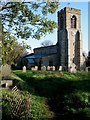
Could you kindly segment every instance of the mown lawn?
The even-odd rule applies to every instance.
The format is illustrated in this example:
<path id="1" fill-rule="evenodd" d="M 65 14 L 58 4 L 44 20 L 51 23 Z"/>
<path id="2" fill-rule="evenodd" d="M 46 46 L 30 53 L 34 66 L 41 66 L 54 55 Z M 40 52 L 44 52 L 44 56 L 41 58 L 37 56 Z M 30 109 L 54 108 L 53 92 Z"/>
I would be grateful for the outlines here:
<path id="1" fill-rule="evenodd" d="M 66 118 L 70 120 L 90 120 L 90 73 L 82 72 L 73 73 L 54 71 L 28 71 L 25 73 L 19 70 L 15 70 L 17 71 L 13 71 L 13 73 L 11 77 L 13 80 L 14 86 L 17 86 L 19 90 L 25 93 L 26 92 L 30 93 L 31 95 L 31 110 L 30 117 L 34 119 L 50 119 L 60 118 L 60 120 L 66 119 Z"/>

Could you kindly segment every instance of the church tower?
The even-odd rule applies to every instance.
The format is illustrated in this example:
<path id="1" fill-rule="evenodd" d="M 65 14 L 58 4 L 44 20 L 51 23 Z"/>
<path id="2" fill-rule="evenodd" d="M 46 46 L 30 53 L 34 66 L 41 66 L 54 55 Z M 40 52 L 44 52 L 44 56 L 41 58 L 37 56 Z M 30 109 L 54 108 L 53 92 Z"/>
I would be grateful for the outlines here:
<path id="1" fill-rule="evenodd" d="M 81 14 L 79 9 L 69 8 L 70 7 L 65 7 L 65 8 L 60 10 L 58 13 L 58 48 L 59 62 L 61 63 L 59 63 L 63 68 L 64 69 L 68 70 L 69 71 L 81 70 L 83 65 L 83 64 L 82 43 L 81 29 L 80 14 Z"/>

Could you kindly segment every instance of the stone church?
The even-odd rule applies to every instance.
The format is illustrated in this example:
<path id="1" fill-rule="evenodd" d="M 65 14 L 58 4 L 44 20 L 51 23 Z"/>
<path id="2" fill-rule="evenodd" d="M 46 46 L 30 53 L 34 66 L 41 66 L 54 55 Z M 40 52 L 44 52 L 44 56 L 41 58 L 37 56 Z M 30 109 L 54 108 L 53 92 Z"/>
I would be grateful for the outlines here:
<path id="1" fill-rule="evenodd" d="M 35 48 L 34 51 L 34 55 L 27 57 L 27 58 L 31 59 L 33 58 L 36 62 L 38 67 L 39 66 L 55 66 L 57 70 L 58 68 L 58 66 L 62 66 L 62 69 L 65 70 L 69 71 L 82 70 L 84 67 L 84 59 L 82 45 L 82 39 L 81 28 L 81 24 L 80 19 L 81 11 L 78 9 L 66 7 L 65 8 L 58 11 L 58 32 L 57 30 L 58 39 L 56 45 L 53 45 L 45 47 Z"/>

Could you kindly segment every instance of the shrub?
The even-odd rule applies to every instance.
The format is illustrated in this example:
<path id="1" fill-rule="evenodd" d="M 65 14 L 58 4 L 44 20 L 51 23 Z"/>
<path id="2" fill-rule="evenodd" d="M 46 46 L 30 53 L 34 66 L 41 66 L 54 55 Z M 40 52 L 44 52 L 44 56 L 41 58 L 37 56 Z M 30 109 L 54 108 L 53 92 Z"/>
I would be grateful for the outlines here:
<path id="1" fill-rule="evenodd" d="M 70 119 L 74 118 L 76 120 L 76 119 L 81 120 L 79 119 L 89 120 L 90 118 L 90 94 L 85 92 L 78 91 L 78 92 L 71 93 L 67 94 L 62 95 L 64 96 L 58 95 L 56 99 L 57 103 L 58 110 L 59 114 L 65 117 L 67 116 L 68 119 Z"/>
<path id="2" fill-rule="evenodd" d="M 3 119 L 7 119 L 6 118 L 13 120 L 13 119 L 20 120 L 26 120 L 30 117 L 31 103 L 31 98 L 29 94 L 27 93 L 23 93 L 23 95 L 20 91 L 16 91 L 18 92 L 11 90 L 13 91 L 9 90 L 3 90 L 2 95 L 2 112 L 3 110 L 2 115 Z"/>

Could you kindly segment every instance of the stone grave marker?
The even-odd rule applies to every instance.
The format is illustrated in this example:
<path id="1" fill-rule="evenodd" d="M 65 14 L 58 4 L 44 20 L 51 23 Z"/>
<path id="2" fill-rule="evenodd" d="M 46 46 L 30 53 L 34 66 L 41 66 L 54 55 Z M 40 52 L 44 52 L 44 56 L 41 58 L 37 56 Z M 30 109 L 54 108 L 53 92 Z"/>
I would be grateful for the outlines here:
<path id="1" fill-rule="evenodd" d="M 59 71 L 62 71 L 62 66 L 59 66 Z"/>
<path id="2" fill-rule="evenodd" d="M 7 63 L 6 65 L 2 65 L 1 67 L 1 71 L 2 79 L 8 79 L 10 77 L 11 73 L 11 65 L 10 67 Z"/>
<path id="3" fill-rule="evenodd" d="M 31 67 L 31 70 L 35 70 L 35 67 Z"/>
<path id="4" fill-rule="evenodd" d="M 35 70 L 38 70 L 38 66 L 35 66 Z"/>
<path id="5" fill-rule="evenodd" d="M 1 86 L 5 88 L 8 88 L 12 86 L 13 82 L 10 77 L 11 73 L 11 65 L 10 67 L 7 63 L 6 65 L 2 65 L 1 68 L 1 73 L 2 77 Z"/>
<path id="6" fill-rule="evenodd" d="M 52 65 L 51 67 L 50 65 L 50 71 L 54 70 L 53 69 Z"/>
<path id="7" fill-rule="evenodd" d="M 47 66 L 47 70 L 50 70 L 50 66 Z"/>
<path id="8" fill-rule="evenodd" d="M 46 66 L 42 66 L 41 69 L 41 71 L 46 71 Z"/>
<path id="9" fill-rule="evenodd" d="M 55 71 L 55 66 L 52 66 L 52 70 Z"/>
<path id="10" fill-rule="evenodd" d="M 36 67 L 31 67 L 31 70 L 37 71 L 38 70 L 38 66 L 34 66 Z"/>
<path id="11" fill-rule="evenodd" d="M 13 81 L 11 80 L 2 80 L 1 82 L 1 86 L 5 88 L 8 88 L 12 86 L 13 85 Z"/>
<path id="12" fill-rule="evenodd" d="M 49 66 L 49 70 L 54 71 L 55 70 L 55 66 Z"/>
<path id="13" fill-rule="evenodd" d="M 76 73 L 76 67 L 75 69 L 76 65 L 74 64 L 73 63 L 71 67 L 70 65 L 69 72 L 74 73 Z"/>
<path id="14" fill-rule="evenodd" d="M 23 66 L 23 72 L 26 72 L 26 66 Z"/>
<path id="15" fill-rule="evenodd" d="M 88 72 L 88 67 L 87 68 L 86 66 L 85 71 Z"/>

